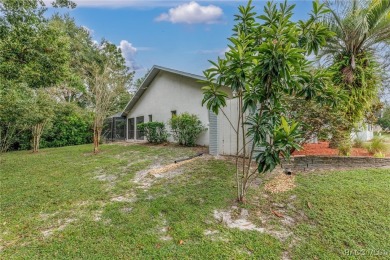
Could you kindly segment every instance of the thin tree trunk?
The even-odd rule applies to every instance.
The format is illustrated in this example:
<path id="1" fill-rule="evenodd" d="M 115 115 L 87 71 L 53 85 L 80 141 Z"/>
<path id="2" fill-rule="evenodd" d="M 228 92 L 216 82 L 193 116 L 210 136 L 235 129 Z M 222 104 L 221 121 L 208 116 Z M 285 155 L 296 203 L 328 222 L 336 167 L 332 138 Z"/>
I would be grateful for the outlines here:
<path id="1" fill-rule="evenodd" d="M 95 154 L 99 152 L 100 137 L 101 135 L 102 128 L 99 123 L 97 118 L 94 122 L 94 125 L 93 129 L 94 133 L 93 137 L 94 145 L 94 152 Z"/>
<path id="2" fill-rule="evenodd" d="M 241 195 L 241 191 L 242 187 L 241 186 L 242 182 L 240 181 L 239 174 L 239 163 L 238 165 L 239 159 L 239 150 L 240 152 L 239 146 L 240 132 L 239 134 L 240 124 L 240 118 L 241 120 L 240 113 L 238 116 L 237 128 L 236 137 L 236 163 L 235 161 L 236 167 L 236 174 L 237 192 L 237 199 L 240 203 L 242 200 Z M 240 112 L 240 108 L 238 103 L 238 108 L 239 114 Z"/>
<path id="3" fill-rule="evenodd" d="M 35 125 L 32 127 L 33 143 L 33 153 L 37 153 L 39 152 L 39 148 L 41 136 L 42 135 L 45 124 L 45 122 L 43 123 L 39 123 Z"/>
<path id="4" fill-rule="evenodd" d="M 243 161 L 242 170 L 242 181 L 241 198 L 241 202 L 245 202 L 245 185 L 247 181 L 246 178 L 245 174 L 246 152 L 246 140 L 245 135 L 246 135 L 245 131 L 244 120 L 244 116 L 242 95 L 240 95 L 239 105 L 240 111 L 241 122 L 242 134 L 243 156 L 242 154 Z"/>

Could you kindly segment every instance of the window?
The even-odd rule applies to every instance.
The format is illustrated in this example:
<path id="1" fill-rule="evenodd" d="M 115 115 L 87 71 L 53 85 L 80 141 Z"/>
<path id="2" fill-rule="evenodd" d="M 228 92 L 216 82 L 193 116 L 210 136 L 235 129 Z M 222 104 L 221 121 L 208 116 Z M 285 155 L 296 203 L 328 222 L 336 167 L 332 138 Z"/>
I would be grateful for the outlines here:
<path id="1" fill-rule="evenodd" d="M 149 119 L 149 122 L 152 122 L 152 115 L 148 115 Z"/>
<path id="2" fill-rule="evenodd" d="M 171 111 L 171 116 L 173 117 L 177 115 L 177 111 L 176 110 L 172 110 L 174 111 Z"/>

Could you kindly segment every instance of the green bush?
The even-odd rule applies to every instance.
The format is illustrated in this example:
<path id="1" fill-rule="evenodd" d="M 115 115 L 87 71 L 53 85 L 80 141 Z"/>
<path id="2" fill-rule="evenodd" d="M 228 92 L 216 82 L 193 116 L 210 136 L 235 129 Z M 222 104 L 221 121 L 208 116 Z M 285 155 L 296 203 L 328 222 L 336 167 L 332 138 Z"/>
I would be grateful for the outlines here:
<path id="1" fill-rule="evenodd" d="M 387 152 L 387 147 L 383 139 L 383 138 L 377 136 L 373 138 L 371 142 L 368 146 L 367 149 L 370 153 L 375 154 L 383 154 Z"/>
<path id="2" fill-rule="evenodd" d="M 197 138 L 202 132 L 207 129 L 201 124 L 203 123 L 199 120 L 198 116 L 187 113 L 185 113 L 175 116 L 173 116 L 169 122 L 172 132 L 173 138 L 177 141 L 182 145 L 187 146 L 195 146 Z"/>
<path id="3" fill-rule="evenodd" d="M 62 104 L 55 109 L 55 116 L 52 121 L 51 126 L 43 133 L 41 143 L 41 148 L 50 147 L 57 147 L 83 144 L 92 143 L 93 138 L 92 123 L 93 121 L 91 115 L 82 110 L 81 108 L 74 104 L 68 103 L 70 104 Z"/>
<path id="4" fill-rule="evenodd" d="M 342 141 L 338 146 L 339 155 L 342 156 L 349 156 L 351 155 L 351 151 L 352 147 L 351 143 L 349 139 Z"/>
<path id="5" fill-rule="evenodd" d="M 364 147 L 364 143 L 362 139 L 358 138 L 357 137 L 354 141 L 353 146 L 355 148 L 362 148 Z"/>
<path id="6" fill-rule="evenodd" d="M 385 154 L 380 152 L 379 153 L 375 153 L 373 156 L 373 157 L 378 158 L 385 158 Z"/>
<path id="7" fill-rule="evenodd" d="M 382 117 L 378 119 L 377 124 L 381 126 L 384 129 L 390 129 L 390 106 L 386 106 L 383 111 Z"/>
<path id="8" fill-rule="evenodd" d="M 143 123 L 138 125 L 139 129 L 144 132 L 145 135 L 148 142 L 153 143 L 162 143 L 167 141 L 168 135 L 167 130 L 166 132 L 165 124 L 161 122 L 146 122 L 148 123 Z"/>

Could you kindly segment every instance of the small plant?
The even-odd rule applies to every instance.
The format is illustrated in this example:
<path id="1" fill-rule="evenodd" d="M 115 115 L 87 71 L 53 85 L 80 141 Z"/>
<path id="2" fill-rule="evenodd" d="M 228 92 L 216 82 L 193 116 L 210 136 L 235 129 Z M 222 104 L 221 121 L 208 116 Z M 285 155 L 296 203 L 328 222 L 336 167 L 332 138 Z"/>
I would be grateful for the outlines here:
<path id="1" fill-rule="evenodd" d="M 383 154 L 387 152 L 387 150 L 388 150 L 383 138 L 377 136 L 373 138 L 371 142 L 368 146 L 367 149 L 370 153 L 375 154 L 379 153 L 383 153 Z"/>
<path id="2" fill-rule="evenodd" d="M 376 153 L 373 155 L 373 157 L 378 158 L 385 158 L 385 154 L 380 152 Z"/>
<path id="3" fill-rule="evenodd" d="M 341 156 L 349 156 L 351 155 L 351 151 L 352 147 L 351 143 L 349 139 L 345 140 L 338 145 L 338 149 L 340 157 Z"/>
<path id="4" fill-rule="evenodd" d="M 167 130 L 166 132 L 165 124 L 162 122 L 146 122 L 148 123 L 143 123 L 138 125 L 140 131 L 143 131 L 145 135 L 148 142 L 153 143 L 162 143 L 167 141 L 168 135 Z"/>
<path id="5" fill-rule="evenodd" d="M 358 138 L 357 137 L 354 141 L 353 146 L 355 148 L 362 148 L 364 147 L 364 143 L 362 139 Z"/>
<path id="6" fill-rule="evenodd" d="M 203 123 L 199 120 L 198 116 L 187 113 L 185 113 L 175 116 L 173 116 L 169 122 L 172 132 L 173 138 L 177 141 L 182 145 L 187 146 L 195 146 L 197 138 L 202 132 L 207 129 L 201 124 Z"/>

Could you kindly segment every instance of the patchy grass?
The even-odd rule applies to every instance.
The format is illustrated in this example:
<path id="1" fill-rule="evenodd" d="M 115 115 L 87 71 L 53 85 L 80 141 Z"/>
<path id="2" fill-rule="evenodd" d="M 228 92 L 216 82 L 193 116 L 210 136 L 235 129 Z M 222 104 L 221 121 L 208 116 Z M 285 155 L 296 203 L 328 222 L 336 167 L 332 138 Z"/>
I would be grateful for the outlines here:
<path id="1" fill-rule="evenodd" d="M 253 208 L 253 212 L 268 212 L 275 211 L 284 217 L 263 215 L 263 224 L 269 229 L 290 234 L 285 241 L 289 244 L 286 255 L 293 259 L 334 259 L 354 257 L 359 258 L 375 257 L 379 259 L 388 259 L 390 255 L 390 186 L 389 182 L 390 174 L 390 169 L 366 169 L 362 170 L 355 170 L 323 173 L 298 174 L 297 179 L 297 188 L 289 192 L 273 194 L 260 191 L 264 196 L 259 206 Z"/>
<path id="2" fill-rule="evenodd" d="M 0 258 L 50 259 L 55 258 L 163 258 L 245 258 L 249 256 L 256 258 L 279 259 L 282 252 L 282 246 L 275 237 L 255 231 L 243 231 L 228 228 L 213 218 L 214 209 L 222 209 L 230 206 L 234 197 L 232 165 L 223 161 L 206 158 L 192 161 L 175 170 L 176 174 L 168 178 L 148 176 L 143 170 L 172 163 L 175 159 L 195 154 L 194 150 L 185 148 L 156 146 L 134 145 L 127 146 L 117 145 L 103 145 L 101 154 L 95 155 L 90 154 L 91 146 L 79 146 L 42 150 L 38 155 L 27 152 L 15 152 L 1 155 L 1 209 Z M 133 182 L 136 175 L 140 178 L 140 182 Z"/>
<path id="3" fill-rule="evenodd" d="M 234 168 L 232 163 L 206 156 L 183 163 L 179 167 L 170 165 L 176 159 L 196 154 L 194 149 L 169 146 L 123 145 L 103 145 L 101 154 L 95 155 L 90 154 L 91 145 L 78 146 L 43 150 L 37 155 L 26 152 L 14 152 L 0 155 L 1 212 L 0 219 L 0 258 L 4 259 L 103 258 L 127 258 L 242 259 L 246 258 L 263 259 L 331 259 L 348 258 L 347 252 L 359 259 L 371 254 L 382 260 L 390 257 L 390 187 L 389 183 L 390 169 L 369 169 L 338 172 L 301 174 L 295 175 L 295 188 L 286 192 L 272 193 L 266 191 L 262 182 L 271 183 L 277 179 L 275 174 L 262 176 L 248 196 L 248 203 L 241 208 L 235 205 Z"/>

